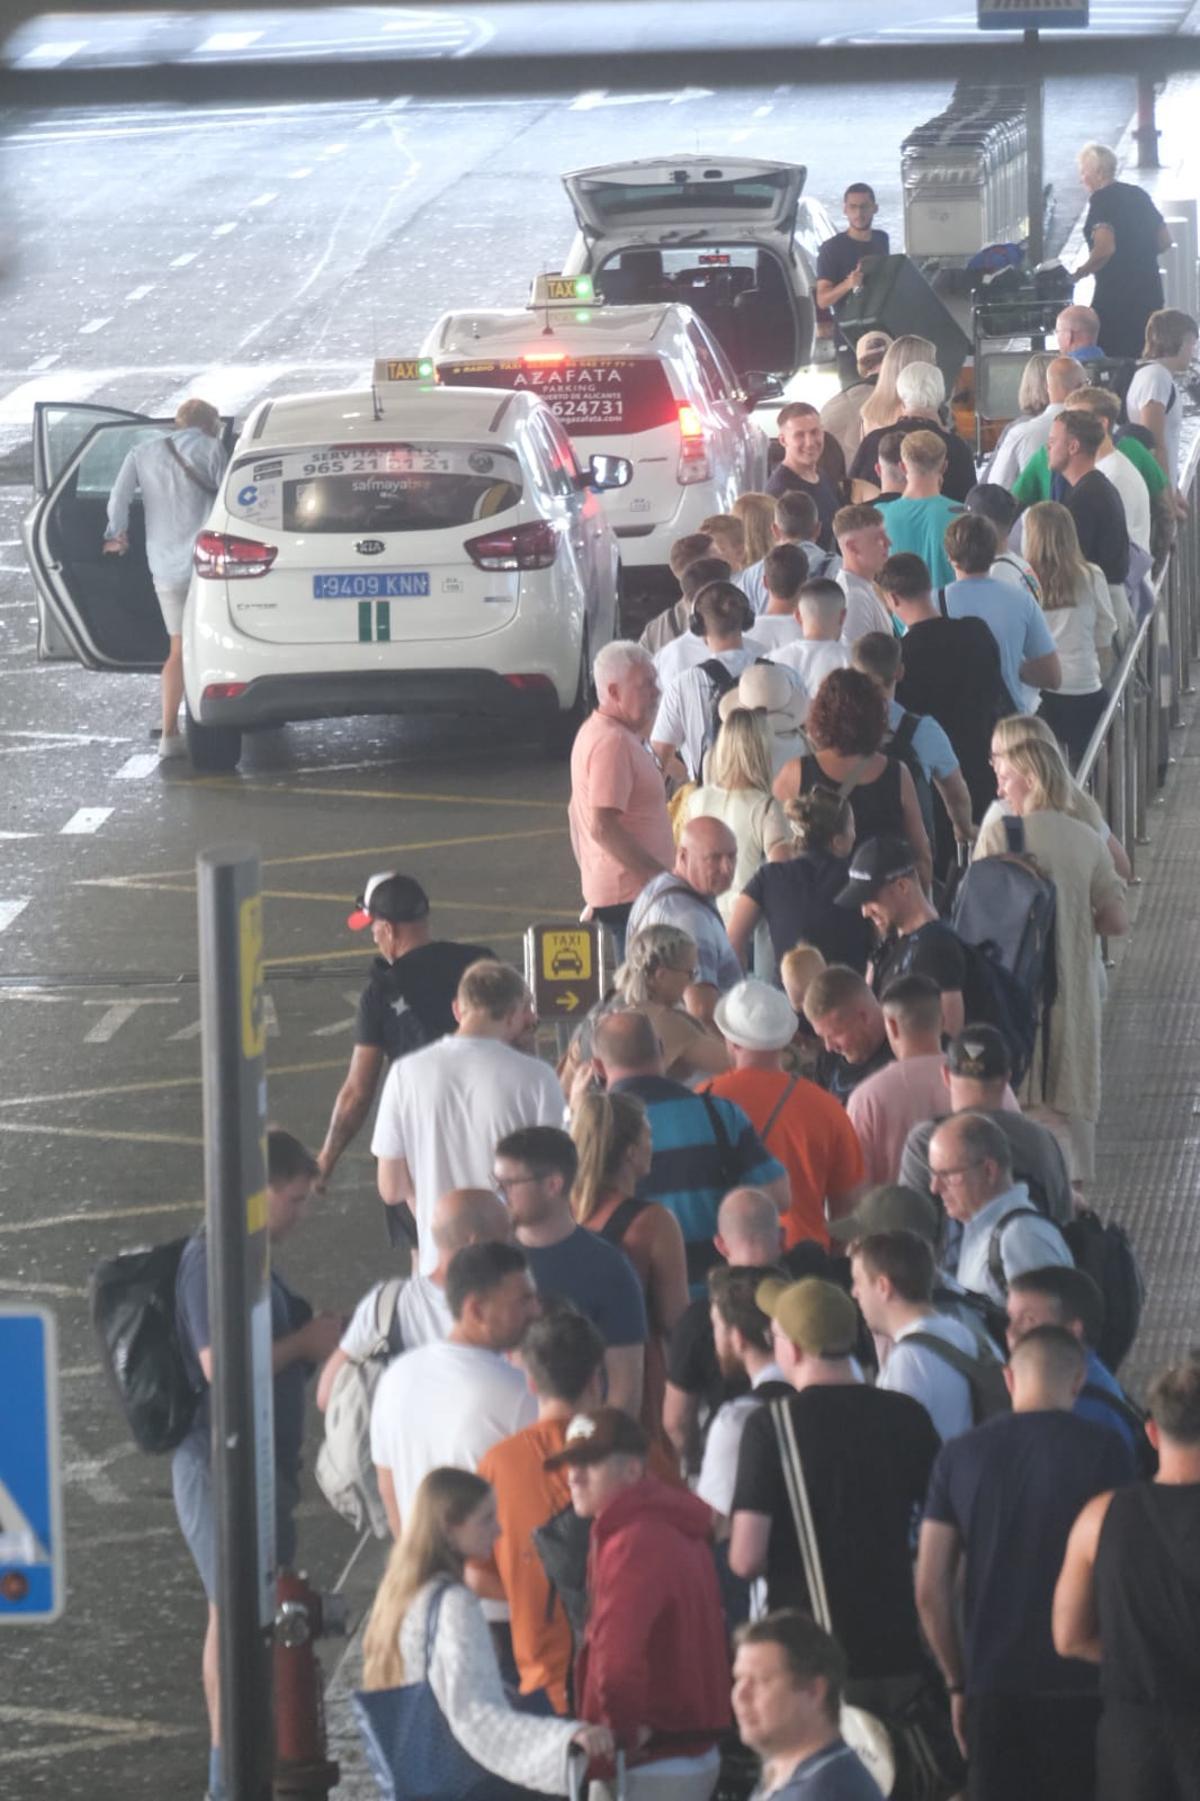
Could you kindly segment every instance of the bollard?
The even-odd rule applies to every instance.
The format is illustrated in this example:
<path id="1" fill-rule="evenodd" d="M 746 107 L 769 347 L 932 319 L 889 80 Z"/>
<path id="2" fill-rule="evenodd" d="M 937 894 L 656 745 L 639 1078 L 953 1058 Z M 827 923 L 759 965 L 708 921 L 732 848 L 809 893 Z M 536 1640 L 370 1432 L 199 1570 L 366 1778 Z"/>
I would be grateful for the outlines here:
<path id="1" fill-rule="evenodd" d="M 324 1596 L 312 1589 L 304 1575 L 289 1570 L 280 1572 L 277 1579 L 277 1609 L 274 1625 L 275 1756 L 274 1787 L 275 1801 L 327 1795 L 339 1782 L 339 1765 L 328 1760 L 323 1697 L 323 1674 L 313 1646 L 318 1638 L 339 1635 L 345 1632 L 345 1606 L 340 1597 Z"/>

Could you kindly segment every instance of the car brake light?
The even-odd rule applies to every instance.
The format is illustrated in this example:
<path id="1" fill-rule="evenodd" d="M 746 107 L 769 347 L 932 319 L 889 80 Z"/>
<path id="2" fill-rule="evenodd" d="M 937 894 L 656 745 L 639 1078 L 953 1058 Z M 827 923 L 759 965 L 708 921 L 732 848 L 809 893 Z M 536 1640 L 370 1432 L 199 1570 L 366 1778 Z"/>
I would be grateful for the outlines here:
<path id="1" fill-rule="evenodd" d="M 552 524 L 540 520 L 465 541 L 464 548 L 478 568 L 499 571 L 544 569 L 553 565 L 558 547 L 558 536 Z"/>
<path id="2" fill-rule="evenodd" d="M 242 579 L 262 576 L 270 570 L 278 554 L 278 547 L 224 533 L 201 531 L 196 539 L 193 562 L 196 573 L 209 578 Z"/>
<path id="3" fill-rule="evenodd" d="M 242 682 L 207 684 L 202 693 L 202 704 L 206 702 L 235 699 L 245 693 L 248 685 Z"/>
<path id="4" fill-rule="evenodd" d="M 680 452 L 677 475 L 678 482 L 682 485 L 708 480 L 710 471 L 704 425 L 698 412 L 692 404 L 683 401 L 678 407 L 678 421 L 680 432 Z"/>
<path id="5" fill-rule="evenodd" d="M 549 677 L 540 673 L 531 674 L 519 673 L 505 674 L 503 680 L 509 685 L 520 692 L 535 692 L 553 689 L 553 683 Z"/>
<path id="6" fill-rule="evenodd" d="M 567 354 L 563 351 L 536 351 L 524 353 L 522 360 L 526 365 L 545 366 L 561 365 L 567 361 Z"/>

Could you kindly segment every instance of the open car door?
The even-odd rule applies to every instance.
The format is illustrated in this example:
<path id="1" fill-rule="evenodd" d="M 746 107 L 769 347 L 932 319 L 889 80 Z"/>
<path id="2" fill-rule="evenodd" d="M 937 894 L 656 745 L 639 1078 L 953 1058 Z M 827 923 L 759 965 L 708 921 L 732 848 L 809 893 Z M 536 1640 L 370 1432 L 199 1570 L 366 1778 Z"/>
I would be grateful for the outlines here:
<path id="1" fill-rule="evenodd" d="M 36 504 L 25 523 L 25 548 L 37 593 L 40 655 L 67 656 L 95 670 L 158 671 L 167 655 L 168 642 L 146 558 L 144 520 L 140 496 L 133 499 L 128 526 L 129 548 L 123 556 L 104 556 L 103 546 L 110 494 L 126 455 L 141 443 L 174 429 L 174 421 L 92 406 L 71 406 L 56 401 L 35 408 L 34 448 Z M 228 436 L 232 421 L 221 421 Z"/>

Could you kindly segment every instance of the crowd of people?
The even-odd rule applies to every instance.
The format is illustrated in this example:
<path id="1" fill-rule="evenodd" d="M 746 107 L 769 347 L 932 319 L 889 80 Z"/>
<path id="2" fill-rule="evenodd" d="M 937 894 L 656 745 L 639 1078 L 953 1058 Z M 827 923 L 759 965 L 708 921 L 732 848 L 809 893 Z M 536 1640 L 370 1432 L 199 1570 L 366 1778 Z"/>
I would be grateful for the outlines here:
<path id="1" fill-rule="evenodd" d="M 1124 408 L 1094 378 L 1106 315 L 1071 306 L 1058 321 L 1059 355 L 1031 358 L 1016 420 L 982 479 L 949 416 L 932 343 L 871 333 L 859 343 L 861 380 L 825 409 L 785 405 L 771 493 L 747 496 L 673 548 L 679 601 L 595 658 L 595 706 L 572 751 L 569 826 L 587 917 L 614 938 L 620 967 L 555 1071 L 538 1056 L 534 1002 L 523 976 L 482 948 L 434 938 L 425 889 L 402 871 L 373 877 L 350 920 L 380 952 L 360 1008 L 354 1055 L 319 1154 L 271 1134 L 271 1232 L 282 1237 L 311 1187 L 325 1185 L 379 1096 L 371 1146 L 397 1264 L 340 1329 L 273 1289 L 282 1548 L 287 1549 L 299 1448 L 295 1377 L 324 1360 L 318 1395 L 330 1431 L 342 1389 L 371 1377 L 363 1481 L 394 1547 L 364 1637 L 365 1690 L 429 1686 L 479 1795 L 568 1794 L 574 1760 L 628 1801 L 767 1801 L 927 1801 L 1182 1801 L 1200 1796 L 1200 1361 L 1184 1359 L 1157 1376 L 1143 1414 L 1101 1355 L 1108 1295 L 1076 1259 L 1070 1230 L 1089 1196 L 1101 1099 L 1101 940 L 1127 930 L 1125 852 L 1075 774 L 1179 503 L 1176 385 L 1199 334 L 1186 315 L 1154 311 Z M 984 907 L 1010 904 L 992 867 L 1034 879 L 1055 920 L 1026 1043 L 992 961 L 954 907 L 970 883 Z M 179 1512 L 213 1600 L 207 1466 L 189 1439 L 175 1456 Z M 212 1369 L 201 1256 L 181 1269 L 181 1327 L 202 1378 Z M 826 261 L 826 301 L 833 306 L 862 279 L 858 253 Z M 853 244 L 872 245 L 870 190 L 846 196 Z"/>

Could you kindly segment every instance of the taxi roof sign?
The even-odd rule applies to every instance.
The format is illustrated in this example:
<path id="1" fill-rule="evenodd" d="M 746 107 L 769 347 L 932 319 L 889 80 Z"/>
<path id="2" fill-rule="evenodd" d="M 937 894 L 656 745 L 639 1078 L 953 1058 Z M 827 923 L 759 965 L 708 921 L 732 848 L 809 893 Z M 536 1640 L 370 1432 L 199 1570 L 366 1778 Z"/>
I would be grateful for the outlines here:
<path id="1" fill-rule="evenodd" d="M 373 368 L 373 381 L 377 384 L 387 384 L 409 382 L 431 382 L 435 380 L 435 366 L 431 357 L 407 358 L 380 358 L 375 360 Z"/>
<path id="2" fill-rule="evenodd" d="M 542 274 L 535 277 L 532 285 L 529 306 L 534 307 L 561 305 L 598 304 L 598 298 L 592 276 L 587 274 L 569 277 L 558 274 Z"/>

